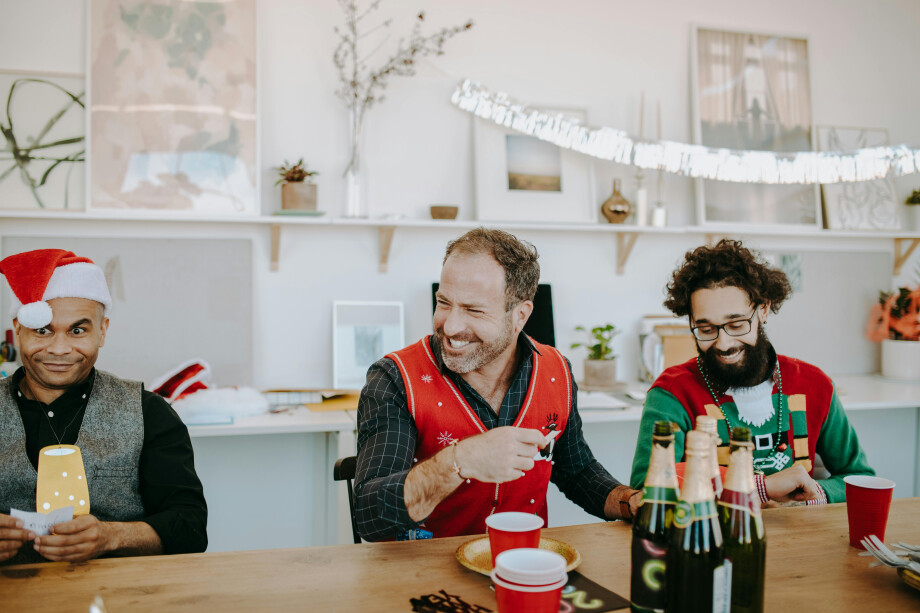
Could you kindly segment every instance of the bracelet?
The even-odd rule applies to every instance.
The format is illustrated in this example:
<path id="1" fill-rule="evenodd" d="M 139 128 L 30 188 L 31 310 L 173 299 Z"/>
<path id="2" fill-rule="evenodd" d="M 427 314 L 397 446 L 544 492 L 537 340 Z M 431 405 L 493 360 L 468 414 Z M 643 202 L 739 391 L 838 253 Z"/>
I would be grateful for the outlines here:
<path id="1" fill-rule="evenodd" d="M 763 473 L 754 473 L 754 480 L 757 492 L 759 497 L 762 504 L 768 502 L 769 498 L 766 490 L 765 481 L 765 477 Z"/>
<path id="2" fill-rule="evenodd" d="M 461 473 L 461 468 L 458 464 L 456 460 L 456 450 L 459 439 L 454 439 L 448 444 L 453 448 L 452 454 L 452 458 L 453 470 L 461 479 L 465 479 Z"/>
<path id="3" fill-rule="evenodd" d="M 623 519 L 632 520 L 634 517 L 630 507 L 629 502 L 635 495 L 643 493 L 641 490 L 636 490 L 631 494 L 624 499 L 620 499 L 619 501 L 621 518 Z"/>

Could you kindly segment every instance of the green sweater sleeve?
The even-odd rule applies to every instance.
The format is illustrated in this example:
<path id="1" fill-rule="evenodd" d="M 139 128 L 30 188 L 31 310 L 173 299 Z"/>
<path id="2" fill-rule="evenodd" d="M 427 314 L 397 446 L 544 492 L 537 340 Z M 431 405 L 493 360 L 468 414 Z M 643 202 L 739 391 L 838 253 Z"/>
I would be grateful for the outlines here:
<path id="1" fill-rule="evenodd" d="M 830 408 L 816 444 L 816 452 L 820 455 L 825 466 L 831 474 L 830 478 L 818 481 L 825 491 L 829 503 L 845 502 L 845 487 L 843 476 L 859 474 L 874 475 L 875 471 L 869 466 L 865 454 L 860 445 L 855 431 L 851 425 L 839 400 L 835 389 L 832 396 Z"/>
<path id="2" fill-rule="evenodd" d="M 654 425 L 655 421 L 664 420 L 677 423 L 680 429 L 675 434 L 675 444 L 674 448 L 676 461 L 680 461 L 683 455 L 685 433 L 692 429 L 691 419 L 682 404 L 670 393 L 660 388 L 651 388 L 647 394 L 642 413 L 630 481 L 631 488 L 641 489 L 645 479 L 649 463 Z"/>

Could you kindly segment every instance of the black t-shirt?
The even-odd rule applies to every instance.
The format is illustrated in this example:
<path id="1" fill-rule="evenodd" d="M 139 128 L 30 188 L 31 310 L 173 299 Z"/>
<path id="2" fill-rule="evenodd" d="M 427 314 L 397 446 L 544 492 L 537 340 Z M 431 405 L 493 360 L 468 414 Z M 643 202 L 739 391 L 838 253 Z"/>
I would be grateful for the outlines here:
<path id="1" fill-rule="evenodd" d="M 163 543 L 164 552 L 169 554 L 203 552 L 207 546 L 207 508 L 202 486 L 194 467 L 193 450 L 187 428 L 166 400 L 157 394 L 142 390 L 142 408 L 144 437 L 139 464 L 139 491 L 146 513 L 140 520 L 154 528 Z M 37 468 L 39 450 L 46 446 L 60 444 L 75 445 L 95 378 L 95 368 L 84 382 L 74 386 L 48 405 L 29 399 L 18 390 L 25 373 L 21 367 L 12 377 L 10 390 L 17 403 L 26 435 L 26 451 L 30 462 Z"/>

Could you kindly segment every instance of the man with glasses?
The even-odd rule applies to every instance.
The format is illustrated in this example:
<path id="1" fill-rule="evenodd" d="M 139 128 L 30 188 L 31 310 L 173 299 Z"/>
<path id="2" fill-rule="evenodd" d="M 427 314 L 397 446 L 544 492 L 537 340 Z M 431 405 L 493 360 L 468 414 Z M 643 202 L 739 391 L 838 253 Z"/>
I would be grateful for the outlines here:
<path id="1" fill-rule="evenodd" d="M 494 512 L 517 511 L 547 517 L 546 492 L 550 481 L 589 513 L 605 519 L 631 518 L 639 503 L 639 492 L 619 483 L 596 460 L 585 442 L 576 405 L 576 390 L 568 361 L 553 347 L 537 343 L 520 332 L 531 313 L 540 273 L 536 248 L 503 231 L 477 228 L 449 243 L 444 258 L 433 321 L 434 334 L 381 359 L 370 368 L 358 407 L 358 448 L 355 515 L 360 535 L 367 540 L 427 538 L 485 533 L 485 518 Z"/>
<path id="2" fill-rule="evenodd" d="M 729 433 L 732 427 L 750 427 L 755 445 L 754 456 L 755 480 L 762 503 L 815 504 L 845 502 L 844 476 L 855 474 L 874 474 L 840 403 L 831 380 L 818 367 L 776 353 L 764 332 L 770 313 L 776 313 L 792 291 L 784 272 L 770 267 L 737 241 L 722 239 L 715 247 L 704 246 L 687 253 L 681 267 L 673 274 L 664 305 L 677 316 L 688 316 L 698 349 L 698 357 L 664 371 L 646 395 L 630 484 L 641 488 L 647 472 L 654 421 L 667 420 L 678 424 L 674 449 L 678 461 L 683 457 L 684 434 L 693 428 L 697 415 L 709 415 L 718 419 L 720 465 L 728 465 Z M 817 453 L 831 476 L 816 481 L 812 476 Z"/>

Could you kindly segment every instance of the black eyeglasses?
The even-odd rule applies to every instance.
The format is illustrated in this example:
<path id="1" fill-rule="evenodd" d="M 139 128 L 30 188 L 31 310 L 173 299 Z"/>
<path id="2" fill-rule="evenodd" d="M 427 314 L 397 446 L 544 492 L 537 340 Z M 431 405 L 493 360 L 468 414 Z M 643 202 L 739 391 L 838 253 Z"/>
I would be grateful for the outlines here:
<path id="1" fill-rule="evenodd" d="M 704 341 L 712 341 L 718 338 L 720 330 L 724 330 L 728 336 L 737 337 L 746 335 L 752 330 L 752 321 L 758 311 L 756 305 L 754 311 L 749 318 L 730 321 L 720 325 L 710 324 L 704 324 L 697 326 L 691 328 L 691 332 L 697 340 Z"/>

